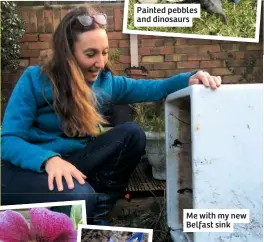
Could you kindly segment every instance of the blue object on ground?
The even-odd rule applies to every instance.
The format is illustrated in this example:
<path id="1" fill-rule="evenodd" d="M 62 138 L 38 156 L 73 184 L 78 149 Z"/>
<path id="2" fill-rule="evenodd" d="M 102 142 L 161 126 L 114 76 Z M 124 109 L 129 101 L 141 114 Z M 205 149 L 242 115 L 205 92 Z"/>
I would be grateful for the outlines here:
<path id="1" fill-rule="evenodd" d="M 127 242 L 142 242 L 144 239 L 144 233 L 140 232 L 137 232 L 135 233 L 129 238 Z"/>
<path id="2" fill-rule="evenodd" d="M 241 1 L 239 0 L 233 0 L 234 3 L 239 3 Z"/>

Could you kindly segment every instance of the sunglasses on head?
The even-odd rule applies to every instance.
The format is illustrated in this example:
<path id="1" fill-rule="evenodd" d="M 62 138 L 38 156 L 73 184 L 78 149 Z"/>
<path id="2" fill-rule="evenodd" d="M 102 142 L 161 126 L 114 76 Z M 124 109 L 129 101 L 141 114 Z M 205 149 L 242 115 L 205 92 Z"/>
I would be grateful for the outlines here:
<path id="1" fill-rule="evenodd" d="M 88 27 L 92 26 L 94 22 L 99 25 L 102 26 L 107 25 L 107 18 L 106 14 L 100 13 L 92 15 L 81 15 L 76 17 L 81 25 L 84 27 Z"/>

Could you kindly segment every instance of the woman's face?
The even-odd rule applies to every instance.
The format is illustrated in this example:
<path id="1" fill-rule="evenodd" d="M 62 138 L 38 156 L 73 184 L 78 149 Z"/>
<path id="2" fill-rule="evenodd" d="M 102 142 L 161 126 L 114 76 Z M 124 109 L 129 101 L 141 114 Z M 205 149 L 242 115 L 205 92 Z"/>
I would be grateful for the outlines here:
<path id="1" fill-rule="evenodd" d="M 107 35 L 105 30 L 101 28 L 96 28 L 96 29 L 85 32 L 78 35 L 78 40 L 74 44 L 74 54 L 77 61 L 83 72 L 86 81 L 93 82 L 97 79 L 100 70 L 104 68 L 108 60 L 109 45 Z"/>

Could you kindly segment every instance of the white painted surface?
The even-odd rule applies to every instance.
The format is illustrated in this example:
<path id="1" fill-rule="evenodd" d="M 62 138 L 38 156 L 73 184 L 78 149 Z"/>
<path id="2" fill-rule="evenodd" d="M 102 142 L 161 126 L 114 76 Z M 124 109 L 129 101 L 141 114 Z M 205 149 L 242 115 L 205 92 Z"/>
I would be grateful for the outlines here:
<path id="1" fill-rule="evenodd" d="M 138 56 L 138 38 L 136 34 L 131 34 L 130 37 L 130 47 L 131 63 L 131 67 L 136 66 L 134 67 L 138 67 L 139 63 Z"/>
<path id="2" fill-rule="evenodd" d="M 235 224 L 233 233 L 211 233 L 205 232 L 193 234 L 194 242 L 263 242 L 263 236 L 263 84 L 239 84 L 235 85 L 224 85 L 216 91 L 196 85 L 171 94 L 166 101 L 165 107 L 167 120 L 166 121 L 167 179 L 167 202 L 168 224 L 174 229 L 181 228 L 182 221 L 177 218 L 179 211 L 177 189 L 178 189 L 177 176 L 179 165 L 175 155 L 178 148 L 171 147 L 171 142 L 179 133 L 169 113 L 173 112 L 179 118 L 181 113 L 177 107 L 177 101 L 184 97 L 190 97 L 191 111 L 191 118 L 190 125 L 192 158 L 190 157 L 192 168 L 193 208 L 202 209 L 250 209 L 250 224 Z"/>
<path id="3" fill-rule="evenodd" d="M 154 132 L 145 132 L 146 134 L 146 155 L 150 164 L 152 167 L 152 174 L 154 178 L 154 179 L 161 180 L 166 180 L 166 170 L 165 149 L 165 136 L 163 132 L 162 133 Z"/>

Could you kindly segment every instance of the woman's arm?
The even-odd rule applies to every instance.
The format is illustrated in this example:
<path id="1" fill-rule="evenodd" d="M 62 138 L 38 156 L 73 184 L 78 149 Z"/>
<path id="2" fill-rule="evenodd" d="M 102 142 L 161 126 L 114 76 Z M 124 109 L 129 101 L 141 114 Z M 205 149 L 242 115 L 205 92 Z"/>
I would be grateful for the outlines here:
<path id="1" fill-rule="evenodd" d="M 170 94 L 181 89 L 186 88 L 189 84 L 189 80 L 191 76 L 195 74 L 198 71 L 197 70 L 190 72 L 182 73 L 166 79 L 159 80 L 143 79 L 137 80 L 129 78 L 122 76 L 112 76 L 112 87 L 113 102 L 121 104 L 129 104 L 141 102 L 148 102 L 161 100 Z"/>
<path id="2" fill-rule="evenodd" d="M 61 156 L 54 152 L 47 150 L 41 148 L 28 142 L 28 134 L 35 118 L 37 107 L 32 85 L 33 78 L 31 74 L 32 67 L 27 68 L 18 81 L 9 100 L 5 113 L 2 125 L 1 142 L 1 159 L 9 161 L 15 165 L 26 169 L 30 169 L 38 172 L 42 172 L 41 166 L 46 160 L 54 156 Z"/>

